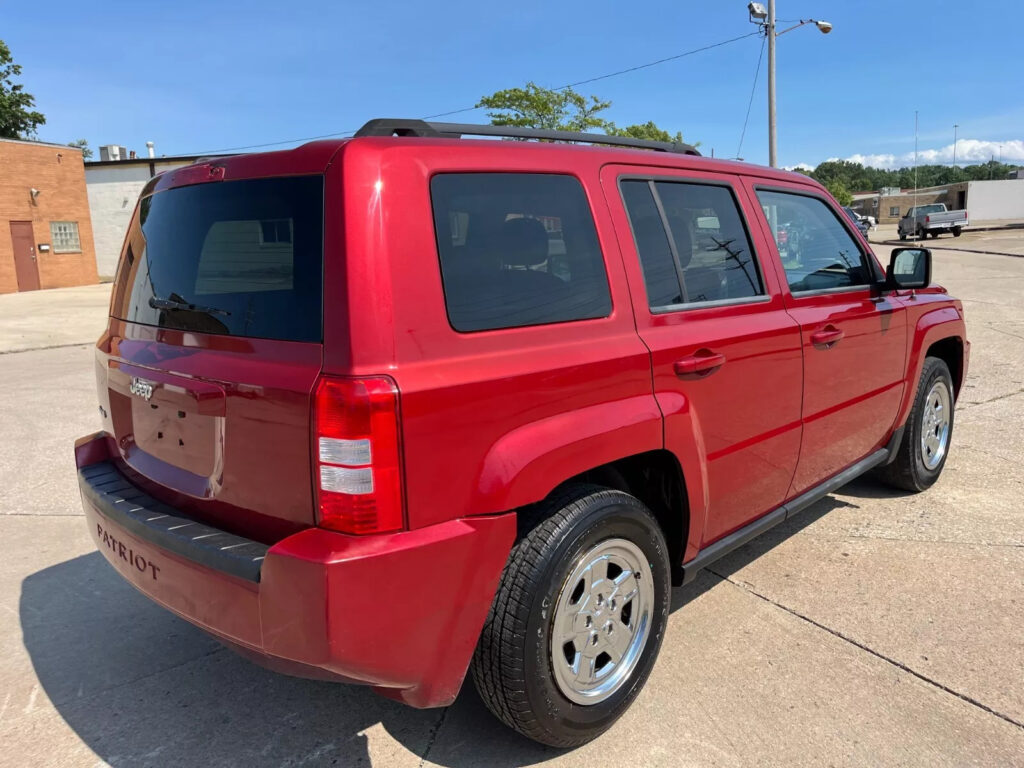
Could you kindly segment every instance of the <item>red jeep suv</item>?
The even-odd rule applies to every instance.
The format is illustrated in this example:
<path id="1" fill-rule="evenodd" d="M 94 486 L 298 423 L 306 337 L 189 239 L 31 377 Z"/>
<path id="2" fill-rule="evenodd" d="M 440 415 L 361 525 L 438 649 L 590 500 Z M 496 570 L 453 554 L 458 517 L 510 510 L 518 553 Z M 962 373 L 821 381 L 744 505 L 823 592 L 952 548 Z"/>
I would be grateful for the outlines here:
<path id="1" fill-rule="evenodd" d="M 701 157 L 691 147 L 588 134 L 375 119 L 348 140 L 317 141 L 292 150 L 211 159 L 159 175 L 143 190 L 124 243 L 107 326 L 95 353 L 102 431 L 76 441 L 75 453 L 86 518 L 99 549 L 126 580 L 154 600 L 259 663 L 292 674 L 364 684 L 419 708 L 452 704 L 469 669 L 487 706 L 507 724 L 535 740 L 558 746 L 580 745 L 608 728 L 634 700 L 653 666 L 664 636 L 671 589 L 714 560 L 870 469 L 905 490 L 921 491 L 936 481 L 946 459 L 969 351 L 961 304 L 931 282 L 931 254 L 924 248 L 898 248 L 884 271 L 858 230 L 820 185 L 802 175 Z"/>

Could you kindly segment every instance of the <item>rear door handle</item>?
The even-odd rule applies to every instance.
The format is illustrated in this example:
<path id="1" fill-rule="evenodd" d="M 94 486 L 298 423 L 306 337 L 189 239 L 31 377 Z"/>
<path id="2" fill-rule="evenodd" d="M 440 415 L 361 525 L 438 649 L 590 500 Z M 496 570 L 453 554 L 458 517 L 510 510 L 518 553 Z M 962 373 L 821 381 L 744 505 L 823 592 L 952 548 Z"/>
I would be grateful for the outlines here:
<path id="1" fill-rule="evenodd" d="M 677 376 L 696 375 L 709 375 L 726 363 L 726 359 L 724 355 L 705 349 L 700 349 L 695 354 L 682 358 L 674 363 L 674 370 Z"/>
<path id="2" fill-rule="evenodd" d="M 845 336 L 844 332 L 836 327 L 830 325 L 822 329 L 811 334 L 810 338 L 813 345 L 828 348 L 833 346 Z"/>

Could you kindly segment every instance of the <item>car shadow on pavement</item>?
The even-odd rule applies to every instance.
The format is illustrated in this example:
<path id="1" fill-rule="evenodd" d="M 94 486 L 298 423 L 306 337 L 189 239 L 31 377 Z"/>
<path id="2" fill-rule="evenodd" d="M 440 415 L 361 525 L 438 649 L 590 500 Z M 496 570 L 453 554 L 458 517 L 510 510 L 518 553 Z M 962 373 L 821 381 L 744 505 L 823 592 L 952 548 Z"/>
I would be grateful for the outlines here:
<path id="1" fill-rule="evenodd" d="M 833 510 L 843 508 L 858 508 L 856 504 L 828 495 L 793 517 L 783 522 L 713 563 L 690 584 L 673 590 L 670 612 L 675 612 L 762 556 Z M 849 494 L 849 485 L 842 489 L 842 494 Z M 881 493 L 887 492 L 883 487 Z"/>
<path id="2" fill-rule="evenodd" d="M 535 744 L 503 726 L 485 709 L 469 679 L 455 703 L 446 710 L 416 710 L 377 696 L 368 688 L 292 678 L 269 672 L 240 658 L 199 630 L 148 600 L 123 581 L 98 553 L 87 554 L 37 572 L 24 579 L 19 607 L 23 638 L 40 685 L 59 714 L 90 749 L 111 765 L 368 765 L 373 761 L 402 763 L 421 757 L 445 766 L 523 766 L 543 762 L 564 752 Z M 724 558 L 690 584 L 673 590 L 671 611 L 677 611 L 834 508 L 853 505 L 830 496 Z M 403 755 L 391 739 L 409 751 Z"/>
<path id="3" fill-rule="evenodd" d="M 533 743 L 506 728 L 488 713 L 468 679 L 456 703 L 446 710 L 417 710 L 383 698 L 364 687 L 292 678 L 267 671 L 235 655 L 209 636 L 143 597 L 114 572 L 98 552 L 42 569 L 23 580 L 19 609 L 23 639 L 41 687 L 59 714 L 89 748 L 110 765 L 278 766 L 303 764 L 353 766 L 377 764 L 415 764 L 423 754 L 445 766 L 519 766 L 542 762 L 562 752 Z M 432 751 L 442 723 L 456 735 Z"/>

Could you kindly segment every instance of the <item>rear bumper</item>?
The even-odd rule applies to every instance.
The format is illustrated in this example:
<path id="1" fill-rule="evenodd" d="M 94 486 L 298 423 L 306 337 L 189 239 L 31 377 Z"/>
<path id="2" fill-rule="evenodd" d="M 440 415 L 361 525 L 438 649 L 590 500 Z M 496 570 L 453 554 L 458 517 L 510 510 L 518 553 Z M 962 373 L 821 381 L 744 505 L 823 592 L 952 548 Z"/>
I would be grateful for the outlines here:
<path id="1" fill-rule="evenodd" d="M 457 695 L 515 535 L 515 514 L 460 519 L 407 532 L 370 536 L 349 536 L 313 527 L 268 546 L 188 520 L 133 486 L 111 463 L 105 434 L 99 433 L 75 443 L 80 489 L 90 531 L 99 550 L 122 576 L 150 598 L 265 665 L 286 673 L 363 683 L 416 707 L 445 706 Z"/>

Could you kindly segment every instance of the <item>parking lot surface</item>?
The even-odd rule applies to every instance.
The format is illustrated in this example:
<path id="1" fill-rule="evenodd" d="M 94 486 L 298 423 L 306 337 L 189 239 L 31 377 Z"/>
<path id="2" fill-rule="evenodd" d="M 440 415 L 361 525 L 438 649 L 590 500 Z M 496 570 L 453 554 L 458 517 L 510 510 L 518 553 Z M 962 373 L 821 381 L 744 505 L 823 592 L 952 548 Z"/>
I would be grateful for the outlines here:
<path id="1" fill-rule="evenodd" d="M 972 347 L 971 371 L 957 406 L 953 446 L 943 477 L 927 494 L 906 496 L 862 478 L 719 562 L 673 596 L 673 611 L 659 662 L 636 704 L 610 732 L 580 750 L 560 751 L 533 745 L 495 722 L 468 683 L 456 703 L 446 710 L 416 711 L 380 698 L 366 689 L 282 677 L 255 667 L 133 591 L 94 550 L 80 514 L 71 449 L 73 439 L 97 428 L 91 341 L 103 325 L 108 287 L 0 297 L 0 416 L 4 439 L 0 448 L 0 610 L 0 766 L 185 765 L 569 766 L 916 765 L 1024 765 L 1024 475 L 1019 458 L 1024 439 L 1024 259 L 962 250 L 935 250 L 935 279 L 964 301 Z M 1024 230 L 929 240 L 927 246 L 1024 253 Z M 876 243 L 876 252 L 887 260 L 889 247 Z"/>

